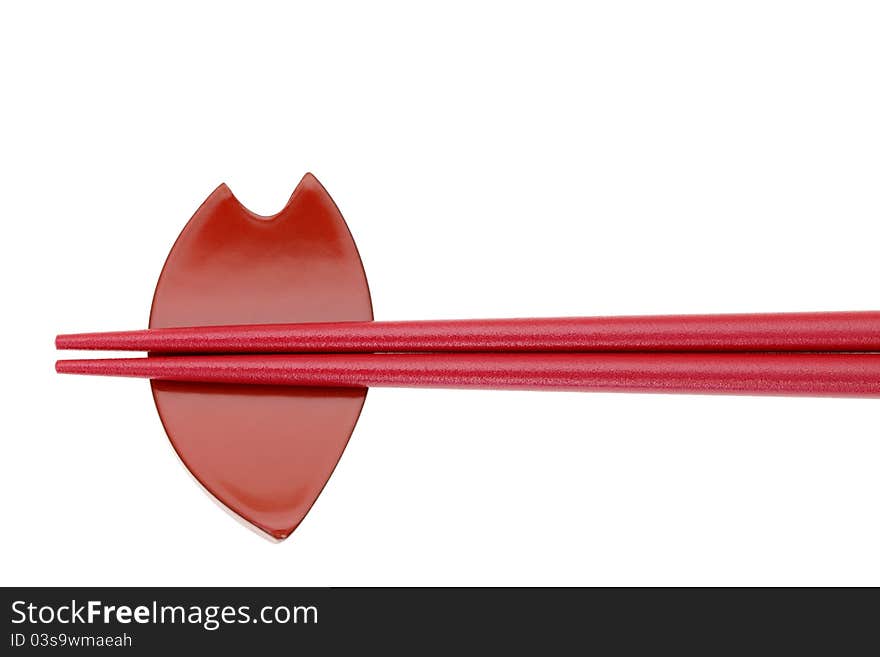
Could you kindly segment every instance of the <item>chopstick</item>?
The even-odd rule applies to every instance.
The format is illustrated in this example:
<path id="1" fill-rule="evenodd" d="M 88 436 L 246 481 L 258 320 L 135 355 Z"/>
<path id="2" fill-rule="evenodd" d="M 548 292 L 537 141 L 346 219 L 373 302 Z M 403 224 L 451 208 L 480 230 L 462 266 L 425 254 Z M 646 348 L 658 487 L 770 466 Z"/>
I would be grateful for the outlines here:
<path id="1" fill-rule="evenodd" d="M 124 359 L 59 360 L 55 366 L 59 373 L 138 377 L 167 381 L 294 386 L 367 387 L 378 386 L 617 392 L 656 392 L 820 396 L 880 397 L 880 354 L 628 353 L 603 354 L 477 353 L 469 354 L 340 354 L 169 356 Z"/>
<path id="2" fill-rule="evenodd" d="M 152 352 L 149 358 L 57 361 L 56 370 L 62 373 L 141 377 L 169 381 L 293 386 L 366 387 L 374 386 L 750 394 L 880 397 L 880 352 L 880 331 L 880 311 L 848 312 L 557 318 L 384 322 L 340 322 L 168 328 L 117 332 L 58 335 L 55 345 L 60 349 L 135 350 Z"/>
<path id="3" fill-rule="evenodd" d="M 818 352 L 880 352 L 880 311 L 852 312 L 605 317 L 378 322 L 348 322 L 166 328 L 130 331 L 57 335 L 57 349 L 144 351 L 159 353 L 283 353 L 464 352 L 648 352 L 665 351 L 710 352 L 795 351 Z"/>

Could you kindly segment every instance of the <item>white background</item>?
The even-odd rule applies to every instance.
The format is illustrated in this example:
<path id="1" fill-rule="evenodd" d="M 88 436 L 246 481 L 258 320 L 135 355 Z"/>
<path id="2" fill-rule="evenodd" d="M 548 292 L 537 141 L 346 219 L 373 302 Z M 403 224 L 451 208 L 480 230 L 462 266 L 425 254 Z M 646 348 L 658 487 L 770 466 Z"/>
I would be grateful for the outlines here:
<path id="1" fill-rule="evenodd" d="M 880 584 L 880 401 L 374 389 L 343 460 L 308 517 L 288 541 L 272 544 L 233 521 L 193 482 L 166 441 L 145 381 L 60 377 L 53 372 L 55 332 L 145 327 L 155 278 L 176 235 L 203 199 L 223 180 L 251 210 L 270 215 L 282 206 L 304 172 L 313 170 L 341 207 L 363 255 L 378 319 L 877 309 L 880 214 L 880 9 L 873 3 L 803 2 L 444 3 L 431 11 L 408 3 L 195 4 L 31 3 L 0 9 L 0 184 L 2 188 L 2 418 L 0 583 L 8 585 L 385 585 Z"/>

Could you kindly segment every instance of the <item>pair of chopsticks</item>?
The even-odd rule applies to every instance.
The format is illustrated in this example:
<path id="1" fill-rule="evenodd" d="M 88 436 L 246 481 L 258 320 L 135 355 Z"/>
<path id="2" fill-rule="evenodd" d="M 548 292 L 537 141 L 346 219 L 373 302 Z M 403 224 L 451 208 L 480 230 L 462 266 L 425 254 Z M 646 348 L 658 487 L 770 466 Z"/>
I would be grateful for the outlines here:
<path id="1" fill-rule="evenodd" d="M 880 397 L 880 312 L 813 313 L 560 318 L 388 322 L 349 322 L 169 328 L 119 332 L 60 335 L 55 340 L 58 349 L 147 351 L 150 357 L 57 361 L 56 368 L 60 373 L 139 377 L 172 381 L 305 386 L 358 387 L 380 386 L 798 395 Z"/>

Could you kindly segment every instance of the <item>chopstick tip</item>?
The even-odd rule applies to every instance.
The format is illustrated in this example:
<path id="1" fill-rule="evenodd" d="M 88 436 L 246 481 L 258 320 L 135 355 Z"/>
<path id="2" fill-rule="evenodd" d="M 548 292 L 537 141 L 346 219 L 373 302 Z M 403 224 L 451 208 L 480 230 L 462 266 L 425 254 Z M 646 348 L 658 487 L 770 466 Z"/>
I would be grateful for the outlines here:
<path id="1" fill-rule="evenodd" d="M 82 344 L 82 335 L 78 334 L 57 334 L 54 341 L 56 350 L 68 350 L 85 348 Z"/>
<path id="2" fill-rule="evenodd" d="M 55 364 L 55 372 L 61 374 L 87 374 L 92 373 L 96 366 L 100 367 L 100 361 L 68 360 L 57 360 Z"/>

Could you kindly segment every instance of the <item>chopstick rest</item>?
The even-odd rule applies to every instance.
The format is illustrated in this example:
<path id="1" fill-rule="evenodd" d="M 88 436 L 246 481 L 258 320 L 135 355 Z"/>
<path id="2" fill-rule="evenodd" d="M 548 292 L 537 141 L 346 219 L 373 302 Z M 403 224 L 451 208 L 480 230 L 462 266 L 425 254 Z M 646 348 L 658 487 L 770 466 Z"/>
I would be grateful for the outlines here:
<path id="1" fill-rule="evenodd" d="M 223 184 L 196 211 L 174 244 L 156 285 L 148 330 L 58 335 L 58 349 L 145 351 L 148 357 L 57 361 L 59 373 L 148 378 L 165 431 L 185 466 L 224 505 L 270 537 L 284 539 L 299 525 L 326 484 L 356 424 L 368 388 L 374 386 L 865 397 L 880 397 L 880 312 L 855 312 L 374 322 L 369 291 L 358 251 L 339 210 L 317 179 L 307 173 L 279 214 L 262 218 L 243 207 Z"/>

